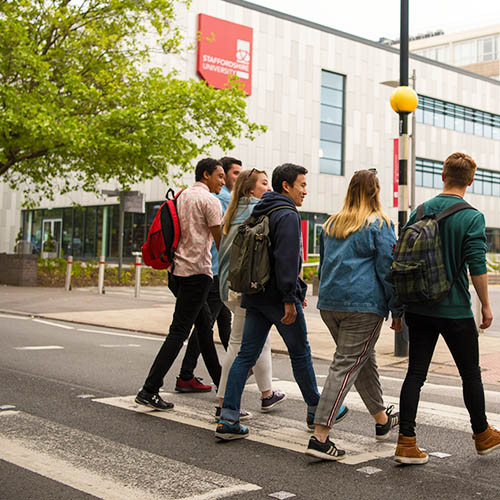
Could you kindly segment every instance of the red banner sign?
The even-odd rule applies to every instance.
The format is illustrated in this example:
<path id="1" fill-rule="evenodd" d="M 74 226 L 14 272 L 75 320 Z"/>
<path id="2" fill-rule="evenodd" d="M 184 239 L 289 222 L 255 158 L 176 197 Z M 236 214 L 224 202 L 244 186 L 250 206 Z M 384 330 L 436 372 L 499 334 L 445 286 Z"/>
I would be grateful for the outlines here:
<path id="1" fill-rule="evenodd" d="M 399 198 L 398 194 L 399 188 L 399 142 L 398 138 L 394 139 L 393 154 L 393 207 L 396 208 L 399 206 Z"/>
<path id="2" fill-rule="evenodd" d="M 306 220 L 301 220 L 302 243 L 303 249 L 302 247 L 303 253 L 303 262 L 306 262 L 308 257 L 308 237 L 309 239 L 308 221 Z"/>
<path id="3" fill-rule="evenodd" d="M 252 81 L 252 56 L 253 32 L 252 28 L 199 13 L 198 34 L 198 48 L 197 71 L 204 80 L 215 88 L 221 89 L 228 87 L 228 75 L 237 75 L 242 82 L 247 95 L 251 95 Z"/>

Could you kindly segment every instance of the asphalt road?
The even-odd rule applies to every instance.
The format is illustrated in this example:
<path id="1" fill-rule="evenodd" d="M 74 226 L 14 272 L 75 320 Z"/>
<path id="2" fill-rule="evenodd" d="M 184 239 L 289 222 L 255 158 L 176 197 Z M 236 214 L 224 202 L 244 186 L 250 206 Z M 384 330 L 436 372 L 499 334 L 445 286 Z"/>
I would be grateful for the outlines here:
<path id="1" fill-rule="evenodd" d="M 315 462 L 300 452 L 308 435 L 304 431 L 305 408 L 293 380 L 287 356 L 274 356 L 275 387 L 284 389 L 290 397 L 275 413 L 262 416 L 258 410 L 258 398 L 251 378 L 242 405 L 254 413 L 255 418 L 247 422 L 254 439 L 218 444 L 212 436 L 215 426 L 210 416 L 215 400 L 214 393 L 194 395 L 164 395 L 176 402 L 176 408 L 163 419 L 134 409 L 128 402 L 141 385 L 161 342 L 160 337 L 59 322 L 0 316 L 0 499 L 164 498 L 169 499 L 263 499 L 280 492 L 302 499 L 413 499 L 425 497 L 445 499 L 500 499 L 500 452 L 482 458 L 475 454 L 457 379 L 444 377 L 432 378 L 422 394 L 422 411 L 418 420 L 419 443 L 428 451 L 449 454 L 444 458 L 432 457 L 428 465 L 408 467 L 395 464 L 389 455 L 396 439 L 395 434 L 381 447 L 375 443 L 373 422 L 355 394 L 349 395 L 350 416 L 333 430 L 333 439 L 346 444 L 350 455 L 359 458 L 358 464 Z M 397 402 L 402 372 L 382 373 L 387 403 Z M 487 402 L 491 422 L 500 426 L 500 392 L 487 391 Z M 323 383 L 329 363 L 314 361 L 319 385 Z M 172 391 L 180 359 L 166 379 L 165 390 Z M 209 380 L 203 363 L 196 373 Z M 374 449 L 383 456 L 373 458 L 370 454 Z"/>

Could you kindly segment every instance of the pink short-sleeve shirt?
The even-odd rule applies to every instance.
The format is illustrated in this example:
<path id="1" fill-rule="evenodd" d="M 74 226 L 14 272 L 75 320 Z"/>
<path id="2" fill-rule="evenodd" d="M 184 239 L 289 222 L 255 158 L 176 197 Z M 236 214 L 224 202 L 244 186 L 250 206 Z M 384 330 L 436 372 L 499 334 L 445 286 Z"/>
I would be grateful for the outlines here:
<path id="1" fill-rule="evenodd" d="M 219 200 L 211 194 L 208 187 L 203 182 L 196 182 L 193 186 L 183 191 L 178 198 L 177 207 L 181 230 L 181 238 L 174 257 L 174 275 L 184 277 L 201 274 L 212 276 L 210 250 L 213 240 L 209 227 L 221 225 L 222 211 Z"/>

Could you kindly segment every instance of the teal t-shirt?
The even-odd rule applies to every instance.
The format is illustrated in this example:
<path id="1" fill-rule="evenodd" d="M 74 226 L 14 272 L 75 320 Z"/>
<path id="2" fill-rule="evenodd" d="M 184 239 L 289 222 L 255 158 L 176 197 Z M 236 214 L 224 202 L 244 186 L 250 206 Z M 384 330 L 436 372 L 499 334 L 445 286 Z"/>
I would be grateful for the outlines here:
<path id="1" fill-rule="evenodd" d="M 448 296 L 437 304 L 432 305 L 424 304 L 413 304 L 407 307 L 407 311 L 416 314 L 453 319 L 468 318 L 473 318 L 467 268 L 472 276 L 484 274 L 487 272 L 486 263 L 486 251 L 487 251 L 484 214 L 476 210 L 466 209 L 449 216 L 440 223 L 440 232 L 444 261 L 450 281 L 455 276 L 463 261 L 465 264 Z M 424 203 L 426 214 L 439 213 L 453 204 L 464 201 L 458 196 L 441 194 Z M 408 222 L 408 226 L 415 221 L 417 211 L 413 211 Z"/>

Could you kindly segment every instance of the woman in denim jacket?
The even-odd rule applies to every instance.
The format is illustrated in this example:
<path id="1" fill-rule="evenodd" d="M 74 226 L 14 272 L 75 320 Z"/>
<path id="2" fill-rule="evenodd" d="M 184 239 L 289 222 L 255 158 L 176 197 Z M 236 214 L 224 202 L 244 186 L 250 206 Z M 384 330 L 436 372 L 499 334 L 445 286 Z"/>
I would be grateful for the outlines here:
<path id="1" fill-rule="evenodd" d="M 374 349 L 379 336 L 383 320 L 392 312 L 392 328 L 400 331 L 402 310 L 396 302 L 393 286 L 389 280 L 393 250 L 396 240 L 392 223 L 382 210 L 379 197 L 380 187 L 374 170 L 362 170 L 355 173 L 349 185 L 343 208 L 340 212 L 331 216 L 324 225 L 320 240 L 320 285 L 318 303 L 322 319 L 328 327 L 337 347 L 314 419 L 315 428 L 306 451 L 307 455 L 329 460 L 344 459 L 345 451 L 338 449 L 328 436 L 334 417 L 353 384 L 376 423 L 376 440 L 384 440 L 399 422 L 399 413 L 392 413 L 393 407 L 385 408 Z"/>

